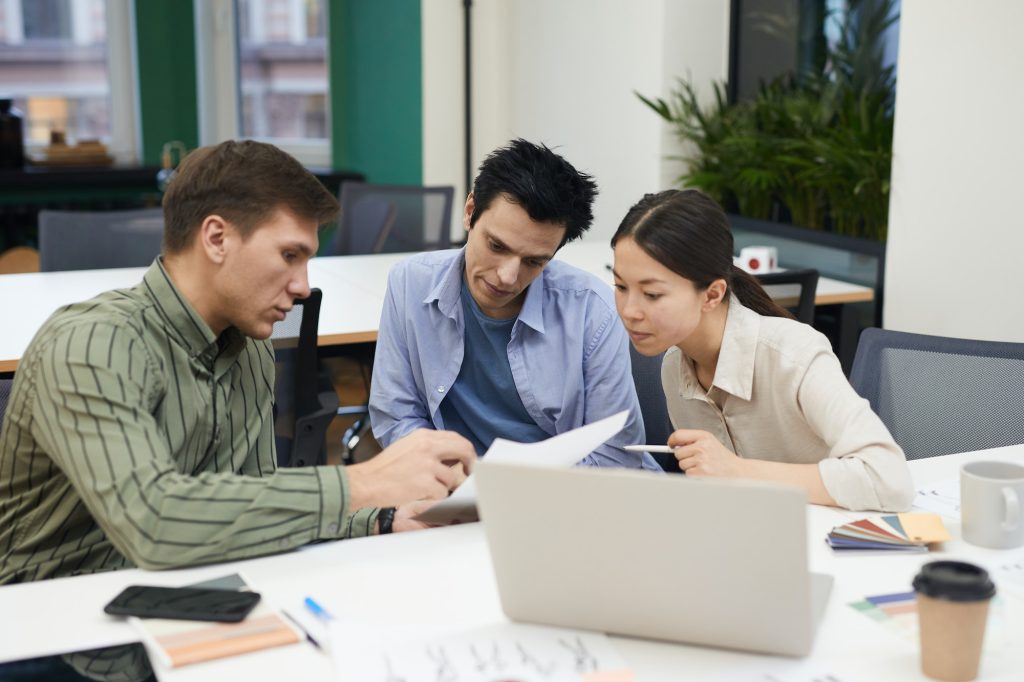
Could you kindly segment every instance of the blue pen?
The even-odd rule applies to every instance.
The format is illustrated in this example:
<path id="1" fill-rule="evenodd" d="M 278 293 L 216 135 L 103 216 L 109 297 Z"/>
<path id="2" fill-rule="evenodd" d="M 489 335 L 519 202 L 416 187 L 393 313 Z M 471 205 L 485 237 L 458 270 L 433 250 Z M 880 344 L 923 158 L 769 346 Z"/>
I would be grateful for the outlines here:
<path id="1" fill-rule="evenodd" d="M 314 614 L 317 618 L 326 623 L 328 623 L 333 620 L 333 616 L 323 607 L 312 598 L 307 596 L 304 600 L 304 604 L 309 611 Z"/>

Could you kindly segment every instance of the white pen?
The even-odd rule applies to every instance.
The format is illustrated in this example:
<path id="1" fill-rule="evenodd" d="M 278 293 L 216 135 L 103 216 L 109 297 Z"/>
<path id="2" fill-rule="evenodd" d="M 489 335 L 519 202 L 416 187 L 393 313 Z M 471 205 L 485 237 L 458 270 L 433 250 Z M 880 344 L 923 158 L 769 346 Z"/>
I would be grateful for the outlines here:
<path id="1" fill-rule="evenodd" d="M 664 453 L 673 454 L 676 448 L 666 445 L 625 445 L 624 450 L 632 452 Z"/>

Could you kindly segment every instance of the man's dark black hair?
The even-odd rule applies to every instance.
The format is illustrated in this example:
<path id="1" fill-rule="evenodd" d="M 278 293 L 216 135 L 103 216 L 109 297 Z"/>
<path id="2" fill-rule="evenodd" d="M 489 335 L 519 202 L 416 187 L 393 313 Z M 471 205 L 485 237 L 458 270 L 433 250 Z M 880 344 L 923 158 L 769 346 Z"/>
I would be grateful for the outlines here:
<path id="1" fill-rule="evenodd" d="M 493 152 L 482 162 L 473 186 L 474 210 L 469 224 L 473 227 L 482 213 L 488 209 L 495 198 L 502 195 L 522 207 L 534 222 L 551 222 L 565 225 L 566 231 L 562 245 L 578 238 L 589 228 L 593 219 L 592 205 L 598 191 L 596 183 L 590 175 L 578 171 L 564 159 L 542 144 L 534 144 L 520 138 Z"/>

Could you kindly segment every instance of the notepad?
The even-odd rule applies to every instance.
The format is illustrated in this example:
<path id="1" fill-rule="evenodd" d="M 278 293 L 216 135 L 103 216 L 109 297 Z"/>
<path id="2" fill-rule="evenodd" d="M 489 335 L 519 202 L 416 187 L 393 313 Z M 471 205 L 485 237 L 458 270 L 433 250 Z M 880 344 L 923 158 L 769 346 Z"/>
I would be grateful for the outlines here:
<path id="1" fill-rule="evenodd" d="M 166 667 L 176 667 L 256 651 L 262 649 L 300 642 L 305 638 L 285 619 L 264 600 L 240 623 L 224 623 L 162 619 L 130 619 L 141 633 L 149 651 Z M 235 574 L 195 585 L 219 589 L 249 590 L 248 586 L 241 576 Z"/>
<path id="2" fill-rule="evenodd" d="M 833 528 L 826 540 L 834 550 L 871 550 L 925 552 L 931 544 L 944 542 L 952 538 L 936 513 L 900 513 L 855 521 Z"/>

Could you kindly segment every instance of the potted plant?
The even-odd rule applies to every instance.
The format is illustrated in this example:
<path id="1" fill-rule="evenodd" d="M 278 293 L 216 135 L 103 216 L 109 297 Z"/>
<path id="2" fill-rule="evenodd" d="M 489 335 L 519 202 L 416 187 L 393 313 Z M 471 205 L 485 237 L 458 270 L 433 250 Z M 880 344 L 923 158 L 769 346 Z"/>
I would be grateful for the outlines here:
<path id="1" fill-rule="evenodd" d="M 894 69 L 883 62 L 883 36 L 897 19 L 892 0 L 852 0 L 841 18 L 831 15 L 826 20 L 834 24 L 838 38 L 826 48 L 823 60 L 763 85 L 754 100 L 728 103 L 725 83 L 714 83 L 714 102 L 702 108 L 691 83 L 681 79 L 667 99 L 638 97 L 673 127 L 678 137 L 693 152 L 685 157 L 689 170 L 678 179 L 681 185 L 703 189 L 731 211 L 751 219 L 785 222 L 837 235 L 885 241 L 887 224 L 895 83 Z"/>

